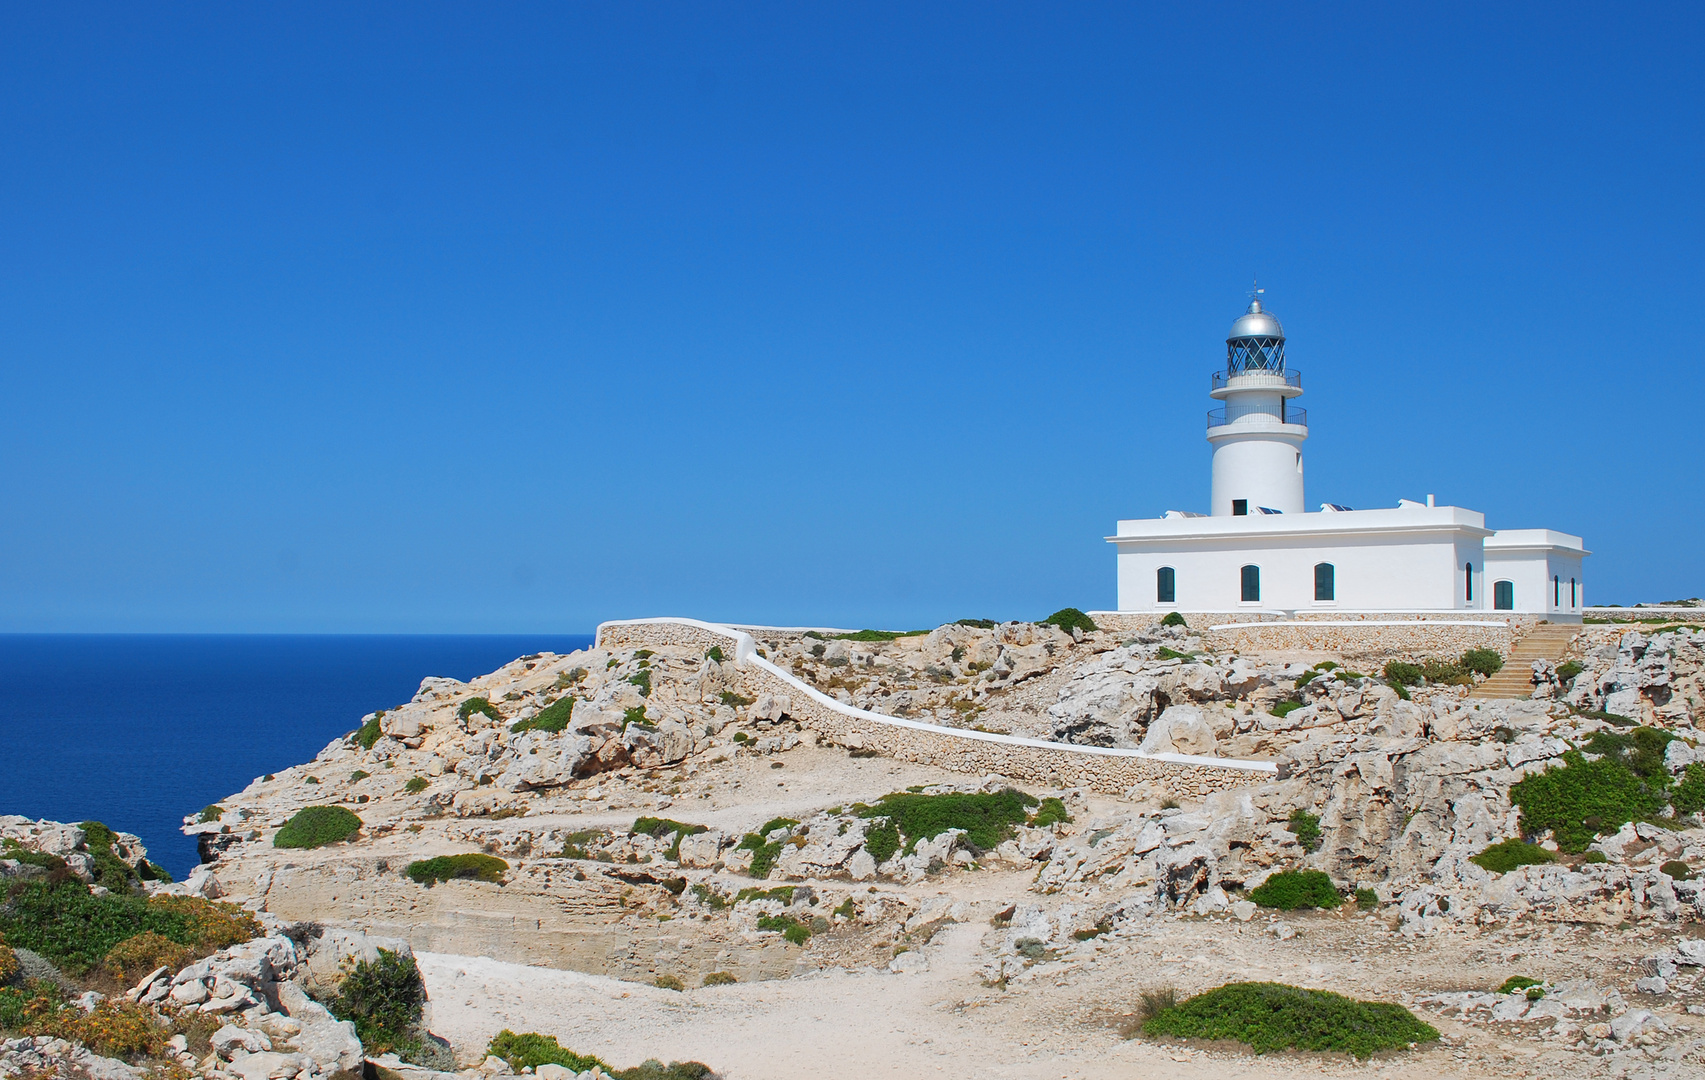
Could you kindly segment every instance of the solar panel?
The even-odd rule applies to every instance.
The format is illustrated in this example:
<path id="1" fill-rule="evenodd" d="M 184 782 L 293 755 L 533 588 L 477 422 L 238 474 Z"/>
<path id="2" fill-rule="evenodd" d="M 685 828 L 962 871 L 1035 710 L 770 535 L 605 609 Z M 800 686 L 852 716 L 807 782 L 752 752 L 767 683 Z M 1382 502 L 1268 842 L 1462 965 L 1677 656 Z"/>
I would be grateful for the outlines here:
<path id="1" fill-rule="evenodd" d="M 1258 507 L 1259 512 L 1263 514 L 1272 515 L 1282 514 L 1284 511 L 1265 507 Z"/>

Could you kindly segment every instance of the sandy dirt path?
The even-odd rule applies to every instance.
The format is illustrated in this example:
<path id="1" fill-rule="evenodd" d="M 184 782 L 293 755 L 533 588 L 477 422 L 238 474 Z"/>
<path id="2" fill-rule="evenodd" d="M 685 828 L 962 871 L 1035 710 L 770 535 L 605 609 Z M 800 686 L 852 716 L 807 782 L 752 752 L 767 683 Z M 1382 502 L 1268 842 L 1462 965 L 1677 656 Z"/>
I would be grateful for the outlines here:
<path id="1" fill-rule="evenodd" d="M 1207 1051 L 1124 1040 L 1107 1024 L 1065 1024 L 1046 987 L 1000 998 L 1000 1007 L 981 1006 L 989 993 L 975 973 L 980 927 L 955 924 L 929 945 L 930 970 L 918 974 L 832 970 L 783 980 L 672 992 L 610 978 L 445 954 L 421 953 L 418 958 L 432 1001 L 432 1028 L 460 1048 L 481 1046 L 502 1028 L 553 1034 L 565 1045 L 625 1067 L 648 1058 L 704 1061 L 730 1080 L 864 1080 L 871 1077 L 945 1076 L 1027 1080 L 1121 1077 L 1191 1080 L 1349 1075 L 1411 1080 L 1526 1074 L 1517 1064 L 1489 1074 L 1436 1049 L 1363 1064 L 1311 1056 L 1258 1058 L 1235 1052 Z"/>

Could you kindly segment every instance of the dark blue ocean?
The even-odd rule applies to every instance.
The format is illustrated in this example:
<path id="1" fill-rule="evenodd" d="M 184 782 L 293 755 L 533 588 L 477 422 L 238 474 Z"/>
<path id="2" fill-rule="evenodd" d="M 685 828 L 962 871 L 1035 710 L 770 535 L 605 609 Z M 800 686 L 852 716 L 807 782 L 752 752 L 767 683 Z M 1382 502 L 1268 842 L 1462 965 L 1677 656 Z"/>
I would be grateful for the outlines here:
<path id="1" fill-rule="evenodd" d="M 365 713 L 406 702 L 426 675 L 470 679 L 532 652 L 565 653 L 591 645 L 590 635 L 512 636 L 90 635 L 0 635 L 0 813 L 68 821 L 96 820 L 142 837 L 152 859 L 181 879 L 197 862 L 195 843 L 180 833 L 181 817 L 246 786 L 253 778 L 308 760 L 335 737 L 355 728 Z"/>

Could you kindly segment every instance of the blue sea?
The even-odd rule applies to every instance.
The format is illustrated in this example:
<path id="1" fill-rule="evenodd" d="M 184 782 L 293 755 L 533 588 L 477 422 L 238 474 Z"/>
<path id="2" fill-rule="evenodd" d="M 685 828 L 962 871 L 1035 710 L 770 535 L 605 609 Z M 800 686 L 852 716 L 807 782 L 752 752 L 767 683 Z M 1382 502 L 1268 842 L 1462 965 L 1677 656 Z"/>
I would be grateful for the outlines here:
<path id="1" fill-rule="evenodd" d="M 181 879 L 197 862 L 195 843 L 179 831 L 183 816 L 244 787 L 254 778 L 310 759 L 332 739 L 354 729 L 364 714 L 408 701 L 426 675 L 471 679 L 533 652 L 567 653 L 591 645 L 590 635 L 514 636 L 104 635 L 0 635 L 0 813 L 76 822 L 94 819 L 143 838 L 153 860 Z"/>

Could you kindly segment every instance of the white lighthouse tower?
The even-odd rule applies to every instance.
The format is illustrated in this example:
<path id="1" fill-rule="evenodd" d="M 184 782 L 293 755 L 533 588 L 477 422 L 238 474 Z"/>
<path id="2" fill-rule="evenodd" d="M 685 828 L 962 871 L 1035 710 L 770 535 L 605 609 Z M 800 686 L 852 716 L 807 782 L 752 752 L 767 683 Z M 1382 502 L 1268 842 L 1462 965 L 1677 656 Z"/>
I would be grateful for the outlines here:
<path id="1" fill-rule="evenodd" d="M 1258 288 L 1247 311 L 1231 325 L 1225 370 L 1213 373 L 1211 396 L 1224 402 L 1224 407 L 1209 413 L 1207 437 L 1213 447 L 1211 516 L 1305 513 L 1302 444 L 1308 436 L 1306 410 L 1290 406 L 1290 400 L 1302 394 L 1300 373 L 1286 368 L 1284 332 L 1278 320 L 1262 307 Z"/>

